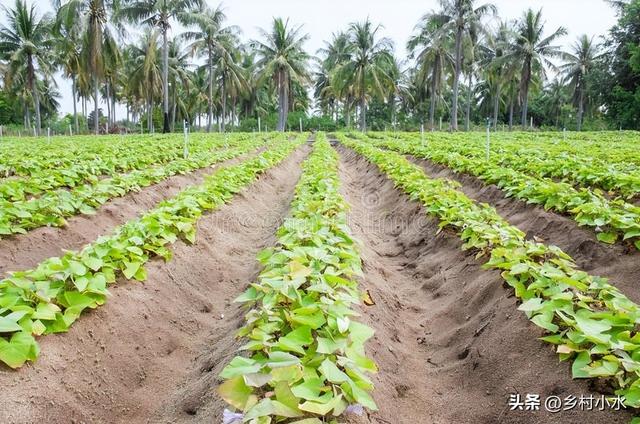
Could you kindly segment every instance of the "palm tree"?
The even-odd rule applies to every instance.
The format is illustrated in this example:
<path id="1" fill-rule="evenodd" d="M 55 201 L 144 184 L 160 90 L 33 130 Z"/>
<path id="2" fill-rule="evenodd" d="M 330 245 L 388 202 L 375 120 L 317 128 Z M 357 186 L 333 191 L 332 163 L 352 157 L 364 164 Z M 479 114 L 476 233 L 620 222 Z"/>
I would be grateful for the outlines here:
<path id="1" fill-rule="evenodd" d="M 417 33 L 410 38 L 407 44 L 407 48 L 410 53 L 410 58 L 416 58 L 417 72 L 416 76 L 421 86 L 428 87 L 430 100 L 429 115 L 429 129 L 434 130 L 435 111 L 437 102 L 441 95 L 442 86 L 448 72 L 454 69 L 454 58 L 451 54 L 450 38 L 443 28 L 444 24 L 440 19 L 433 19 L 433 15 L 427 14 L 421 18 L 420 22 L 416 26 Z"/>
<path id="2" fill-rule="evenodd" d="M 585 93 L 587 90 L 588 75 L 595 65 L 596 60 L 599 58 L 599 46 L 590 38 L 586 35 L 581 35 L 572 47 L 572 52 L 564 54 L 565 64 L 559 68 L 565 75 L 565 82 L 568 82 L 574 93 L 574 100 L 578 107 L 577 120 L 577 130 L 581 131 L 584 113 L 585 103 Z"/>
<path id="3" fill-rule="evenodd" d="M 209 84 L 208 89 L 208 111 L 207 132 L 210 132 L 213 118 L 213 92 L 214 74 L 216 67 L 220 75 L 220 84 L 222 100 L 222 114 L 221 131 L 225 132 L 226 100 L 225 87 L 229 79 L 233 80 L 240 84 L 244 81 L 241 68 L 235 61 L 234 51 L 239 43 L 239 28 L 233 26 L 225 27 L 223 22 L 227 19 L 224 11 L 220 6 L 213 9 L 202 3 L 197 11 L 185 15 L 185 21 L 196 26 L 198 31 L 187 31 L 182 37 L 193 41 L 191 46 L 193 50 L 205 53 L 207 60 Z"/>
<path id="4" fill-rule="evenodd" d="M 99 132 L 99 107 L 100 83 L 105 76 L 105 58 L 107 54 L 118 50 L 110 25 L 112 14 L 117 12 L 118 0 L 69 0 L 59 6 L 57 14 L 58 21 L 67 23 L 74 22 L 81 28 L 82 49 L 81 56 L 86 80 L 81 85 L 83 92 L 90 85 L 93 90 L 94 104 L 94 129 L 96 136 Z"/>
<path id="5" fill-rule="evenodd" d="M 258 58 L 257 66 L 261 69 L 260 74 L 262 80 L 270 77 L 274 79 L 278 94 L 278 106 L 279 114 L 277 131 L 285 131 L 289 109 L 289 99 L 293 80 L 304 84 L 308 79 L 307 64 L 309 57 L 303 48 L 303 44 L 308 40 L 309 36 L 301 33 L 302 26 L 290 28 L 288 20 L 284 21 L 280 18 L 274 18 L 270 32 L 260 30 L 264 41 L 252 41 L 251 45 L 257 50 Z"/>
<path id="6" fill-rule="evenodd" d="M 201 7 L 201 0 L 125 0 L 116 15 L 118 20 L 122 19 L 132 23 L 140 23 L 152 27 L 157 27 L 161 32 L 163 41 L 162 46 L 162 66 L 163 96 L 163 133 L 170 132 L 169 107 L 169 57 L 168 59 L 169 47 L 168 32 L 171 27 L 172 20 L 175 20 L 183 24 L 188 24 L 187 19 L 192 9 Z"/>
<path id="7" fill-rule="evenodd" d="M 159 54 L 158 43 L 158 32 L 154 30 L 147 30 L 142 36 L 137 45 L 129 45 L 127 56 L 131 64 L 127 66 L 130 70 L 127 85 L 132 94 L 145 105 L 147 117 L 147 127 L 149 132 L 153 132 L 153 111 L 154 101 L 158 96 L 162 89 L 162 73 L 158 58 Z"/>
<path id="8" fill-rule="evenodd" d="M 517 67 L 514 64 L 505 62 L 504 57 L 508 54 L 510 46 L 513 44 L 513 35 L 514 33 L 507 22 L 501 21 L 494 33 L 488 33 L 484 43 L 480 48 L 480 66 L 484 70 L 485 80 L 493 100 L 493 124 L 494 130 L 497 130 L 498 120 L 502 95 L 506 87 L 515 75 Z"/>
<path id="9" fill-rule="evenodd" d="M 521 64 L 520 81 L 520 99 L 522 106 L 522 126 L 525 130 L 527 126 L 529 90 L 535 73 L 545 78 L 546 74 L 545 68 L 558 69 L 549 59 L 559 57 L 563 54 L 559 47 L 552 44 L 567 33 L 566 28 L 560 27 L 550 35 L 544 36 L 545 24 L 542 19 L 542 11 L 535 12 L 529 8 L 522 17 L 518 25 L 515 42 L 510 51 L 504 58 L 508 61 L 514 61 Z"/>
<path id="10" fill-rule="evenodd" d="M 351 86 L 354 97 L 358 100 L 360 111 L 360 131 L 366 131 L 367 125 L 366 117 L 367 111 L 367 98 L 372 95 L 384 99 L 386 94 L 386 89 L 392 81 L 391 73 L 395 64 L 395 60 L 393 56 L 393 44 L 389 38 L 378 38 L 378 32 L 382 29 L 381 25 L 374 26 L 368 19 L 364 22 L 349 24 L 349 41 L 352 54 L 350 60 L 341 65 L 336 73 L 336 78 L 344 84 Z"/>
<path id="11" fill-rule="evenodd" d="M 59 3 L 57 7 L 56 19 L 53 30 L 55 37 L 56 62 L 61 68 L 64 75 L 71 79 L 72 85 L 73 112 L 75 132 L 79 133 L 79 126 L 77 110 L 78 84 L 78 77 L 82 71 L 81 38 L 82 29 L 81 27 L 82 21 L 76 21 L 71 14 L 63 14 Z"/>
<path id="12" fill-rule="evenodd" d="M 463 47 L 464 39 L 468 36 L 470 31 L 479 32 L 480 23 L 483 18 L 489 14 L 495 15 L 497 11 L 496 7 L 492 4 L 488 3 L 477 7 L 475 5 L 476 0 L 440 0 L 441 11 L 432 13 L 432 19 L 438 20 L 443 24 L 442 27 L 446 32 L 455 34 L 455 48 L 454 52 L 455 62 L 453 84 L 453 92 L 451 114 L 451 130 L 458 130 L 458 103 L 460 78 L 462 73 L 463 61 Z"/>
<path id="13" fill-rule="evenodd" d="M 38 17 L 34 5 L 29 8 L 23 0 L 16 0 L 13 10 L 3 6 L 8 25 L 0 27 L 0 57 L 9 62 L 9 75 L 16 75 L 21 71 L 26 71 L 26 78 L 25 83 L 30 95 L 33 100 L 36 118 L 36 132 L 40 135 L 41 127 L 40 97 L 38 87 L 38 73 L 45 77 L 51 73 L 49 66 L 51 61 L 47 54 L 53 42 L 49 36 L 51 29 L 51 21 L 48 16 Z"/>
<path id="14" fill-rule="evenodd" d="M 320 102 L 321 109 L 325 112 L 330 108 L 329 112 L 332 117 L 337 116 L 337 111 L 336 107 L 338 102 L 343 101 L 344 105 L 344 116 L 347 127 L 350 127 L 350 109 L 351 101 L 348 85 L 344 91 L 338 88 L 340 84 L 334 84 L 333 77 L 337 69 L 345 63 L 350 60 L 352 52 L 352 46 L 349 42 L 349 37 L 347 33 L 342 32 L 332 34 L 331 42 L 325 42 L 325 46 L 317 51 L 317 55 L 324 58 L 319 61 L 319 67 L 315 77 L 315 96 Z"/>

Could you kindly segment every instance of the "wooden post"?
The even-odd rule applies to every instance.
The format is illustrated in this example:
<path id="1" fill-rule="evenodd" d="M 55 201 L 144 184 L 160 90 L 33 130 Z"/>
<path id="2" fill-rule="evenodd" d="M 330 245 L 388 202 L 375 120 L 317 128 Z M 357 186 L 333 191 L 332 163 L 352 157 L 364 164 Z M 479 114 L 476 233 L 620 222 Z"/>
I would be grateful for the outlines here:
<path id="1" fill-rule="evenodd" d="M 258 131 L 260 134 L 261 130 L 261 119 L 259 115 L 258 117 Z"/>

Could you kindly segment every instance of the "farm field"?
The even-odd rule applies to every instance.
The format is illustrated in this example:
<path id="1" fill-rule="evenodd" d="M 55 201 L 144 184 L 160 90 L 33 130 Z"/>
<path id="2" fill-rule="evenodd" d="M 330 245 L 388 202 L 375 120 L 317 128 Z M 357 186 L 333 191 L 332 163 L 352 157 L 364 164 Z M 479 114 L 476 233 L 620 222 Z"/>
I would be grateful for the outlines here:
<path id="1" fill-rule="evenodd" d="M 358 132 L 190 134 L 186 147 L 182 135 L 78 136 L 28 140 L 5 137 L 0 144 L 0 385 L 3 389 L 0 422 L 159 423 L 479 423 L 630 423 L 640 412 L 640 133 L 617 132 L 532 132 L 492 133 L 489 145 L 483 132 L 454 133 Z M 557 398 L 563 405 L 554 412 L 544 402 Z"/>

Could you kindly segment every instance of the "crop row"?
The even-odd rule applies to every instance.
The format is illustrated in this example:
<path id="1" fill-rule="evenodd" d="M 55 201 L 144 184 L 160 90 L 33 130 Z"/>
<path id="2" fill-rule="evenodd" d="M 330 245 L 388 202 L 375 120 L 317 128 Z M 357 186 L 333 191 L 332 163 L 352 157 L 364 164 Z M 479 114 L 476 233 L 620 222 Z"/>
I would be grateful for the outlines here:
<path id="1" fill-rule="evenodd" d="M 58 166 L 53 169 L 47 167 L 37 170 L 32 170 L 28 176 L 15 176 L 0 180 L 0 201 L 19 201 L 35 197 L 54 189 L 61 188 L 73 188 L 83 184 L 95 184 L 105 177 L 115 176 L 119 174 L 146 168 L 150 166 L 170 163 L 183 157 L 183 146 L 182 137 L 164 137 L 158 140 L 152 139 L 142 140 L 135 136 L 136 144 L 129 140 L 111 140 L 115 143 L 109 149 L 117 149 L 119 154 L 94 153 L 82 159 L 75 157 L 71 150 L 64 153 L 69 163 Z M 190 142 L 190 154 L 198 154 L 228 146 L 228 142 L 219 135 L 206 138 L 199 137 Z M 245 135 L 240 137 L 233 137 L 233 143 L 250 137 Z M 51 149 L 44 146 L 45 151 L 50 153 Z M 50 161 L 46 157 L 43 162 Z"/>
<path id="2" fill-rule="evenodd" d="M 303 173 L 297 187 L 290 215 L 278 231 L 278 245 L 260 253 L 258 258 L 265 268 L 257 279 L 236 301 L 244 303 L 251 308 L 246 315 L 246 323 L 238 334 L 248 340 L 241 349 L 245 354 L 234 358 L 220 374 L 226 381 L 217 389 L 223 399 L 239 412 L 237 418 L 252 424 L 287 421 L 303 424 L 321 424 L 341 415 L 348 407 L 363 406 L 375 411 L 376 405 L 368 393 L 373 387 L 366 373 L 378 371 L 375 363 L 365 355 L 364 344 L 373 334 L 372 329 L 353 320 L 358 314 L 351 308 L 362 299 L 354 278 L 361 274 L 361 263 L 357 247 L 349 232 L 346 215 L 347 205 L 340 194 L 336 154 L 323 134 L 318 134 L 313 153 L 304 164 Z"/>
<path id="3" fill-rule="evenodd" d="M 535 133 L 527 132 L 505 133 L 495 133 L 491 138 L 499 143 L 508 142 L 526 149 L 539 149 L 538 154 L 544 157 L 548 147 L 557 152 L 561 151 L 579 158 L 588 159 L 595 159 L 607 163 L 619 165 L 623 167 L 627 166 L 640 165 L 640 153 L 637 148 L 637 132 L 584 132 L 578 133 L 570 132 L 565 135 L 557 132 L 549 132 Z M 482 135 L 477 137 L 481 139 Z"/>
<path id="4" fill-rule="evenodd" d="M 457 172 L 465 173 L 476 176 L 487 183 L 496 185 L 503 190 L 507 197 L 514 197 L 528 203 L 541 205 L 547 210 L 570 215 L 579 225 L 594 228 L 600 241 L 610 244 L 620 240 L 628 240 L 640 250 L 640 207 L 620 200 L 609 200 L 602 195 L 584 188 L 578 189 L 564 182 L 557 182 L 547 178 L 539 178 L 499 165 L 492 161 L 480 160 L 476 157 L 469 157 L 435 143 L 422 145 L 418 140 L 410 140 L 386 139 L 378 142 L 379 145 L 401 153 L 427 159 L 446 166 Z"/>
<path id="5" fill-rule="evenodd" d="M 115 281 L 118 276 L 143 282 L 146 278 L 145 264 L 153 257 L 158 256 L 170 261 L 172 253 L 168 246 L 180 238 L 191 243 L 195 241 L 196 223 L 206 211 L 214 210 L 231 200 L 234 195 L 247 186 L 261 173 L 280 162 L 304 141 L 302 136 L 295 141 L 280 141 L 264 152 L 253 158 L 234 166 L 223 167 L 207 177 L 201 185 L 189 187 L 174 197 L 163 202 L 137 219 L 132 220 L 115 230 L 112 235 L 99 237 L 96 241 L 77 252 L 67 252 L 64 256 L 47 259 L 34 270 L 15 272 L 0 282 L 0 360 L 13 368 L 21 367 L 27 360 L 34 361 L 38 355 L 39 348 L 34 336 L 67 331 L 85 309 L 98 307 L 106 302 L 108 294 L 107 286 Z"/>
<path id="6" fill-rule="evenodd" d="M 251 139 L 238 139 L 231 143 L 233 148 L 213 151 L 205 150 L 192 155 L 185 159 L 178 159 L 168 164 L 133 171 L 126 174 L 120 174 L 88 184 L 82 185 L 70 190 L 60 189 L 48 192 L 39 197 L 27 200 L 10 202 L 5 200 L 0 200 L 0 236 L 18 233 L 25 233 L 29 230 L 44 226 L 62 226 L 66 224 L 65 217 L 81 214 L 94 214 L 95 209 L 109 200 L 157 183 L 174 175 L 187 173 L 202 168 L 239 156 L 259 147 L 262 143 Z"/>
<path id="7" fill-rule="evenodd" d="M 477 257 L 490 256 L 484 267 L 499 270 L 504 281 L 515 290 L 515 294 L 522 302 L 518 309 L 524 311 L 531 321 L 548 333 L 542 340 L 555 345 L 561 360 L 573 360 L 572 371 L 574 378 L 605 378 L 617 389 L 616 394 L 624 396 L 626 405 L 640 408 L 640 335 L 636 332 L 640 321 L 640 308 L 602 277 L 595 277 L 579 270 L 571 257 L 558 248 L 527 240 L 524 233 L 509 224 L 489 205 L 474 202 L 457 189 L 458 185 L 448 180 L 430 178 L 418 167 L 398 153 L 380 149 L 362 142 L 342 137 L 342 142 L 355 150 L 377 166 L 401 189 L 425 206 L 427 213 L 439 219 L 441 229 L 453 229 L 464 242 L 463 249 L 476 250 Z"/>
<path id="8" fill-rule="evenodd" d="M 107 170 L 116 167 L 128 158 L 135 161 L 137 156 L 146 156 L 154 151 L 161 157 L 169 157 L 179 153 L 180 144 L 175 142 L 175 137 L 165 136 L 141 136 L 136 135 L 127 137 L 107 136 L 98 138 L 85 136 L 65 137 L 56 137 L 48 141 L 44 139 L 36 139 L 26 142 L 22 139 L 12 140 L 3 140 L 0 144 L 0 178 L 12 177 L 33 176 L 48 170 L 68 169 L 84 163 L 95 163 Z"/>
<path id="9" fill-rule="evenodd" d="M 629 198 L 635 197 L 640 191 L 640 167 L 630 164 L 612 163 L 588 156 L 589 149 L 585 148 L 582 156 L 576 156 L 550 143 L 533 146 L 526 148 L 514 141 L 504 140 L 498 142 L 494 140 L 490 149 L 491 155 L 489 160 L 496 165 L 517 170 L 526 174 L 542 178 L 549 178 L 566 182 L 575 186 L 590 187 L 611 192 L 611 194 Z M 446 149 L 476 160 L 484 160 L 486 152 L 485 141 L 480 137 L 467 137 L 466 135 L 442 137 L 429 134 L 426 138 L 426 143 L 441 149 Z M 405 135 L 401 138 L 416 142 L 420 139 L 417 136 Z"/>

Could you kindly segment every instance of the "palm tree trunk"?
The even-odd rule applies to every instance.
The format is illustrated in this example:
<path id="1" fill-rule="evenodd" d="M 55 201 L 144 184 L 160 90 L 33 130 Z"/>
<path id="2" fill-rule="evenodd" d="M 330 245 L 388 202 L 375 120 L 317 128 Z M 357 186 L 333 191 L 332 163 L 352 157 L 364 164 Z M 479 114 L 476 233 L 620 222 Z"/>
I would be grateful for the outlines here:
<path id="1" fill-rule="evenodd" d="M 225 123 L 226 119 L 227 103 L 225 88 L 226 80 L 224 72 L 222 73 L 221 82 L 221 91 L 222 111 L 221 132 L 226 132 L 226 127 Z"/>
<path id="2" fill-rule="evenodd" d="M 152 101 L 150 98 L 147 103 L 147 125 L 148 133 L 152 133 L 153 132 L 152 125 Z"/>
<path id="3" fill-rule="evenodd" d="M 29 107 L 26 101 L 24 101 L 25 118 L 24 123 L 25 130 L 29 131 L 31 127 L 30 120 L 30 116 Z"/>
<path id="4" fill-rule="evenodd" d="M 73 106 L 74 122 L 76 135 L 77 134 L 79 133 L 79 127 L 77 111 L 76 98 L 76 80 L 75 75 L 72 75 L 72 86 Z"/>
<path id="5" fill-rule="evenodd" d="M 233 95 L 232 98 L 231 120 L 232 126 L 232 130 L 233 132 L 233 128 L 236 124 L 236 102 L 237 100 L 235 95 Z"/>
<path id="6" fill-rule="evenodd" d="M 581 132 L 584 112 L 584 89 L 580 87 L 580 92 L 578 109 L 577 126 L 577 131 Z"/>
<path id="7" fill-rule="evenodd" d="M 367 127 L 366 114 L 366 99 L 364 93 L 362 93 L 360 99 L 360 129 L 362 132 L 366 132 Z"/>
<path id="8" fill-rule="evenodd" d="M 497 126 L 500 108 L 501 85 L 498 82 L 496 89 L 496 91 L 494 101 L 493 123 L 494 131 L 497 131 Z"/>
<path id="9" fill-rule="evenodd" d="M 344 109 L 345 107 L 345 124 L 347 129 L 350 129 L 351 125 L 351 101 L 350 96 L 348 96 L 345 102 Z"/>
<path id="10" fill-rule="evenodd" d="M 432 132 L 435 128 L 435 112 L 437 96 L 436 90 L 437 88 L 437 83 L 436 74 L 432 75 L 431 88 L 430 104 L 429 115 L 429 121 L 430 129 Z"/>
<path id="11" fill-rule="evenodd" d="M 39 97 L 39 93 L 35 81 L 35 71 L 33 65 L 32 57 L 29 54 L 28 59 L 28 69 L 29 87 L 33 96 L 35 112 L 36 120 L 36 135 L 40 136 L 41 125 L 40 104 Z"/>
<path id="12" fill-rule="evenodd" d="M 207 132 L 210 132 L 212 124 L 213 118 L 213 62 L 212 53 L 211 49 L 208 50 L 209 68 L 209 73 L 208 77 L 209 81 L 208 94 L 208 106 L 207 127 Z M 200 117 L 199 120 L 200 123 Z"/>
<path id="13" fill-rule="evenodd" d="M 515 103 L 514 99 L 514 95 L 512 94 L 510 97 L 509 116 L 509 131 L 511 131 L 513 127 L 514 109 L 514 103 Z"/>
<path id="14" fill-rule="evenodd" d="M 472 80 L 472 74 L 470 71 L 468 78 L 469 85 L 468 87 L 467 100 L 465 116 L 465 131 L 469 132 L 470 126 L 470 120 L 471 102 Z"/>
<path id="15" fill-rule="evenodd" d="M 531 74 L 530 71 L 530 64 L 528 61 L 524 66 L 522 74 L 522 102 L 522 127 L 525 131 L 527 127 L 528 107 L 528 99 L 530 79 Z"/>
<path id="16" fill-rule="evenodd" d="M 93 80 L 94 86 L 94 129 L 95 135 L 99 135 L 99 104 L 98 106 L 99 98 L 99 91 L 97 75 L 94 74 Z"/>
<path id="17" fill-rule="evenodd" d="M 451 117 L 451 129 L 457 132 L 458 126 L 458 104 L 459 86 L 462 64 L 462 45 L 463 27 L 458 26 L 455 39 L 455 69 L 453 85 L 453 93 Z"/>
<path id="18" fill-rule="evenodd" d="M 168 40 L 167 27 L 165 26 L 162 32 L 163 36 L 163 46 L 162 50 L 163 60 L 163 77 L 162 75 L 163 83 L 163 133 L 167 133 L 170 132 L 169 123 L 169 104 L 168 81 Z"/>
<path id="19" fill-rule="evenodd" d="M 108 128 L 110 123 L 112 122 L 111 119 L 111 104 L 110 83 L 108 78 L 107 77 L 106 86 L 106 97 L 105 97 L 107 108 L 107 133 L 109 132 Z"/>
<path id="20" fill-rule="evenodd" d="M 112 91 L 112 95 L 111 99 L 112 105 L 111 109 L 112 113 L 112 123 L 115 128 L 116 120 L 116 98 L 115 87 Z"/>
<path id="21" fill-rule="evenodd" d="M 284 72 L 280 70 L 278 72 L 278 78 L 279 100 L 279 113 L 278 126 L 277 130 L 283 132 L 285 129 L 286 122 L 285 121 L 285 98 L 287 93 L 285 91 Z"/>

